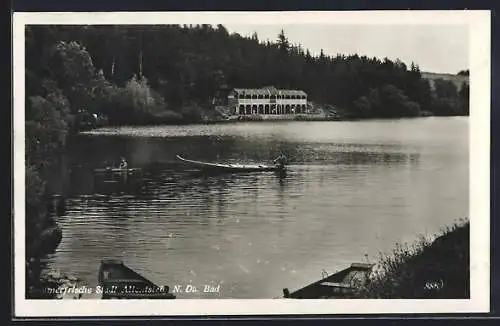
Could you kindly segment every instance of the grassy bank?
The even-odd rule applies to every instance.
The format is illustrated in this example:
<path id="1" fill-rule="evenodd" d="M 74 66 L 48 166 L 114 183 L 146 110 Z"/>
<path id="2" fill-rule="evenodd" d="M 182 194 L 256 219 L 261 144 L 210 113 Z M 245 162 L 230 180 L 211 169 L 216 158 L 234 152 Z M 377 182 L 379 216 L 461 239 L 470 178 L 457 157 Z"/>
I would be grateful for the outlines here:
<path id="1" fill-rule="evenodd" d="M 462 220 L 445 229 L 432 241 L 421 237 L 419 241 L 412 245 L 398 245 L 391 255 L 382 256 L 368 284 L 359 291 L 358 298 L 409 299 L 431 298 L 440 299 L 470 298 L 469 263 L 469 237 L 470 224 L 468 220 Z"/>

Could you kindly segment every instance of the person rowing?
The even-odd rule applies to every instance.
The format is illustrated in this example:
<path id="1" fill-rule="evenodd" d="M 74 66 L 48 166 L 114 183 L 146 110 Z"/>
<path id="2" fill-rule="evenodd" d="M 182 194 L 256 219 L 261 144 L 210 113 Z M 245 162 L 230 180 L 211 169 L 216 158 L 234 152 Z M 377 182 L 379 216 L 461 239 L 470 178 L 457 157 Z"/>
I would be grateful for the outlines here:
<path id="1" fill-rule="evenodd" d="M 280 153 L 280 155 L 273 161 L 276 166 L 281 169 L 285 169 L 284 168 L 287 163 L 287 159 L 286 156 L 282 153 Z"/>
<path id="2" fill-rule="evenodd" d="M 119 167 L 121 169 L 125 169 L 125 171 L 128 167 L 128 164 L 124 157 L 121 157 L 121 161 Z"/>

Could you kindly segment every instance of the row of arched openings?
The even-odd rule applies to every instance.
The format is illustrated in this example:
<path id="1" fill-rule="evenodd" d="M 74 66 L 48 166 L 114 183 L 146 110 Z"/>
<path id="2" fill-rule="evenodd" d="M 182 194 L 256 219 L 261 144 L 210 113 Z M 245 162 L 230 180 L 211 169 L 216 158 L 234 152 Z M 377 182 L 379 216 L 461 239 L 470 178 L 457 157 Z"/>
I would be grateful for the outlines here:
<path id="1" fill-rule="evenodd" d="M 298 105 L 300 104 L 294 105 L 295 104 L 289 105 L 257 105 L 239 105 L 238 112 L 239 115 L 262 114 L 295 114 L 306 113 L 306 104 Z"/>
<path id="2" fill-rule="evenodd" d="M 254 94 L 239 94 L 238 97 L 240 99 L 269 99 L 274 100 L 279 99 L 277 100 L 284 99 L 306 99 L 306 95 L 279 95 L 259 94 L 260 95 Z"/>

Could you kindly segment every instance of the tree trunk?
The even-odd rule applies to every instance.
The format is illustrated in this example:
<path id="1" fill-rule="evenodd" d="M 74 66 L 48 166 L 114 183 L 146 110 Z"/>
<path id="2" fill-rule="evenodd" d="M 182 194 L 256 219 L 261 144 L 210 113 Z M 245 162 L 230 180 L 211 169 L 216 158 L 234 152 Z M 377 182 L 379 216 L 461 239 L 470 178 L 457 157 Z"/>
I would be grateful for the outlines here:
<path id="1" fill-rule="evenodd" d="M 139 79 L 142 79 L 143 73 L 143 36 L 142 31 L 140 35 L 140 39 L 139 46 L 140 46 L 139 51 Z"/>
<path id="2" fill-rule="evenodd" d="M 139 53 L 139 79 L 142 79 L 143 74 L 142 59 L 143 55 L 142 50 L 142 48 Z"/>
<path id="3" fill-rule="evenodd" d="M 113 59 L 111 69 L 111 77 L 114 77 L 115 65 L 116 58 L 115 55 L 113 55 Z"/>

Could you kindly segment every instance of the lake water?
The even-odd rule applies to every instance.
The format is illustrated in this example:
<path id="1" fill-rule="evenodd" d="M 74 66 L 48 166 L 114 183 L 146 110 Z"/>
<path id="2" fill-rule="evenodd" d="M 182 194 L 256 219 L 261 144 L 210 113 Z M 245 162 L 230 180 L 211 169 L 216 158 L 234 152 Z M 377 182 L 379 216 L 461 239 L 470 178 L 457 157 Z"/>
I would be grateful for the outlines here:
<path id="1" fill-rule="evenodd" d="M 63 230 L 63 240 L 55 253 L 49 257 L 49 265 L 81 278 L 91 286 L 97 285 L 97 274 L 101 258 L 117 258 L 158 284 L 202 287 L 206 284 L 220 285 L 220 293 L 177 294 L 179 298 L 271 298 L 281 296 L 283 287 L 294 290 L 321 278 L 323 272 L 332 273 L 355 262 L 377 262 L 380 253 L 389 253 L 399 243 L 413 243 L 421 234 L 431 235 L 469 213 L 469 161 L 468 118 L 430 118 L 352 122 L 311 122 L 247 123 L 181 126 L 128 127 L 97 130 L 79 136 L 65 159 L 62 173 L 54 176 L 53 187 L 69 195 L 66 214 L 57 218 Z M 174 158 L 178 154 L 195 160 L 237 162 L 270 162 L 280 151 L 285 152 L 290 164 L 287 176 L 279 176 L 272 172 L 205 176 L 194 173 Z M 143 168 L 144 182 L 135 188 L 102 189 L 93 178 L 92 170 L 118 162 L 120 156 L 126 157 L 130 167 Z"/>

